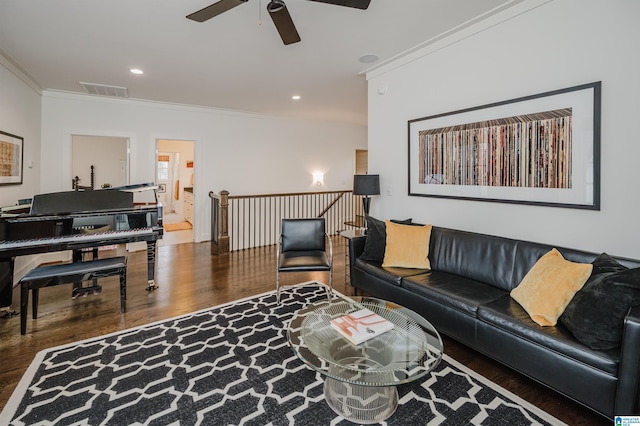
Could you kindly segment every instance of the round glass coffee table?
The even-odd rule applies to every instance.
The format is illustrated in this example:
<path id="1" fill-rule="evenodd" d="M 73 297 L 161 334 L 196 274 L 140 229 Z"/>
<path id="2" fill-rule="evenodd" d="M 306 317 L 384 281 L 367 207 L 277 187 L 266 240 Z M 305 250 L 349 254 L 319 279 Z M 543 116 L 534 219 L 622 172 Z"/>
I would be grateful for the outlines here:
<path id="1" fill-rule="evenodd" d="M 363 424 L 380 422 L 390 417 L 396 410 L 399 401 L 396 386 L 424 377 L 438 365 L 442 357 L 443 345 L 441 337 L 430 323 L 414 312 L 391 302 L 372 298 L 354 297 L 312 304 L 298 311 L 288 327 L 289 343 L 299 358 L 308 366 L 325 376 L 324 393 L 328 404 L 339 415 L 351 421 Z M 330 325 L 330 320 L 365 308 L 370 310 L 395 324 L 392 329 L 357 345 L 352 343 Z"/>

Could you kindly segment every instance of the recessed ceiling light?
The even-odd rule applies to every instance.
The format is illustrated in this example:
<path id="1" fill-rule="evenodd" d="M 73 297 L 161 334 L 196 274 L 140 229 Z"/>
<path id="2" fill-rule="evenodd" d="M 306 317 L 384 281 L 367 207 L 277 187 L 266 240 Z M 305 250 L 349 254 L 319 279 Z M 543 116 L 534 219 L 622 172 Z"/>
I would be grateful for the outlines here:
<path id="1" fill-rule="evenodd" d="M 132 73 L 138 75 L 142 75 L 144 72 L 142 70 L 135 68 L 134 68 L 129 71 Z"/>
<path id="2" fill-rule="evenodd" d="M 301 98 L 301 96 L 299 95 L 294 95 L 290 98 L 294 100 L 300 100 Z"/>
<path id="3" fill-rule="evenodd" d="M 364 55 L 360 56 L 358 60 L 362 63 L 373 63 L 379 60 L 379 56 L 375 54 L 366 54 Z"/>

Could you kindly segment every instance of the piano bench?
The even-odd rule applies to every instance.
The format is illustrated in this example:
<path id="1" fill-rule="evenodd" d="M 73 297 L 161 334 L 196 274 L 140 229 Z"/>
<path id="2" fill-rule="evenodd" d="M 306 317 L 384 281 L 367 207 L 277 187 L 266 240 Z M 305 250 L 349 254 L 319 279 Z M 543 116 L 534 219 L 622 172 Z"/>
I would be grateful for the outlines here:
<path id="1" fill-rule="evenodd" d="M 36 267 L 19 280 L 21 291 L 21 335 L 25 334 L 26 330 L 29 290 L 32 290 L 32 318 L 36 320 L 38 307 L 39 289 L 41 288 L 70 283 L 74 283 L 117 275 L 120 275 L 120 297 L 121 313 L 126 312 L 126 257 L 114 257 L 81 262 L 77 262 Z"/>

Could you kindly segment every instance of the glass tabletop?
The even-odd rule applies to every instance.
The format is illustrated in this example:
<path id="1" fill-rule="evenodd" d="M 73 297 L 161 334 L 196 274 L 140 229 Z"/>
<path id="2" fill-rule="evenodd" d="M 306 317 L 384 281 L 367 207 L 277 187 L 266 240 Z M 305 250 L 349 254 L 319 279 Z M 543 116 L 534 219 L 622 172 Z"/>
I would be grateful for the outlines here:
<path id="1" fill-rule="evenodd" d="M 366 297 L 344 298 L 326 302 L 311 304 L 298 311 L 289 326 L 287 335 L 291 346 L 296 354 L 306 365 L 328 377 L 345 382 L 367 386 L 393 386 L 409 382 L 425 376 L 437 366 L 442 358 L 443 344 L 440 335 L 430 323 L 416 313 L 392 302 Z M 356 346 L 330 325 L 330 320 L 365 308 L 392 322 L 395 327 Z"/>

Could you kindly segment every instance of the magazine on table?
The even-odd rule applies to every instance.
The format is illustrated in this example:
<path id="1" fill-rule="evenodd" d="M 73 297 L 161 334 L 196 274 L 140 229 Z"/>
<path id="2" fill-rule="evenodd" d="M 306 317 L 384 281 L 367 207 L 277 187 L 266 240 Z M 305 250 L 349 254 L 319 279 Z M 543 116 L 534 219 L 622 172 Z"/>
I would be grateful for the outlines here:
<path id="1" fill-rule="evenodd" d="M 374 337 L 378 336 L 385 332 L 394 328 L 394 324 L 368 309 L 363 309 L 331 320 L 330 322 L 333 327 L 345 337 L 354 344 L 359 344 Z"/>

